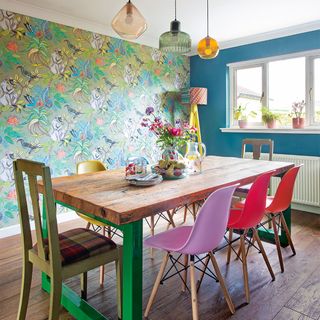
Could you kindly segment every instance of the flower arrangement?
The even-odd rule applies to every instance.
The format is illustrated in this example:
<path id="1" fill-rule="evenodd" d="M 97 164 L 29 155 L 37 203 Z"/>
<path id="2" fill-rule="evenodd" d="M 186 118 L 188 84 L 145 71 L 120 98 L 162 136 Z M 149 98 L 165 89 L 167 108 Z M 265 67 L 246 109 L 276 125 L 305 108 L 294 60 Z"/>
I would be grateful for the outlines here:
<path id="1" fill-rule="evenodd" d="M 302 118 L 303 110 L 305 106 L 306 105 L 304 100 L 300 101 L 298 101 L 293 103 L 292 105 L 292 109 L 291 116 L 294 118 Z"/>
<path id="2" fill-rule="evenodd" d="M 180 148 L 184 146 L 186 142 L 193 138 L 196 132 L 196 128 L 190 126 L 188 123 L 181 120 L 176 120 L 174 125 L 166 121 L 163 121 L 160 117 L 155 115 L 153 107 L 146 107 L 146 115 L 149 116 L 142 119 L 141 125 L 144 127 L 148 127 L 150 131 L 154 133 L 157 137 L 157 143 L 159 147 L 163 150 L 167 148 Z"/>

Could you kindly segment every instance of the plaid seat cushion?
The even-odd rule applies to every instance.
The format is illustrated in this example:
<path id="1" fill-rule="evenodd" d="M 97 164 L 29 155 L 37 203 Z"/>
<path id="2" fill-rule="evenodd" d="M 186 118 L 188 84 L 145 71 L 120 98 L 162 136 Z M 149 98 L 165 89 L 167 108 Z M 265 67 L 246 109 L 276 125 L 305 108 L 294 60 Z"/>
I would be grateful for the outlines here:
<path id="1" fill-rule="evenodd" d="M 60 249 L 61 255 L 61 259 L 62 265 L 66 265 L 106 252 L 116 248 L 117 246 L 111 239 L 91 230 L 83 228 L 75 228 L 59 234 Z M 46 256 L 49 256 L 49 251 L 48 242 L 46 238 L 45 242 L 45 246 Z M 37 245 L 35 245 L 33 249 L 37 250 Z"/>

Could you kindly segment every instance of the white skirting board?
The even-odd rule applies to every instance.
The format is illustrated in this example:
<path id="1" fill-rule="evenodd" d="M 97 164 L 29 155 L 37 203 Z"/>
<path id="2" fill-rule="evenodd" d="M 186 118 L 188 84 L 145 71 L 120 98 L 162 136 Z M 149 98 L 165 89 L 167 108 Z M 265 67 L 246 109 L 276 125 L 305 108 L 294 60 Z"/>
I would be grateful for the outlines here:
<path id="1" fill-rule="evenodd" d="M 0 239 L 18 234 L 20 234 L 21 230 L 20 229 L 20 225 L 18 224 L 16 225 L 14 225 L 0 229 Z M 76 219 L 77 218 L 79 218 L 77 214 L 73 211 L 70 210 L 66 213 L 65 213 L 57 215 L 57 223 L 60 223 Z M 34 230 L 34 222 L 32 221 L 31 220 L 30 225 L 32 230 Z M 85 221 L 84 223 L 84 227 L 86 225 Z"/>

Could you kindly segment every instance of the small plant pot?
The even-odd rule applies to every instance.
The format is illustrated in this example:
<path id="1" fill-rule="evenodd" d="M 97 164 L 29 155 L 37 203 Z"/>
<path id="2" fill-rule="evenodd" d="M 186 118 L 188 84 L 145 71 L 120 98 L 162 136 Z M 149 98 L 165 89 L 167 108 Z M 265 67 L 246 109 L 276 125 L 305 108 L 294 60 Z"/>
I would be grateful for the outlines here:
<path id="1" fill-rule="evenodd" d="M 276 120 L 273 120 L 269 121 L 266 123 L 267 127 L 267 128 L 271 129 L 276 128 Z"/>
<path id="2" fill-rule="evenodd" d="M 295 129 L 300 129 L 304 128 L 304 118 L 292 118 L 292 127 Z"/>
<path id="3" fill-rule="evenodd" d="M 247 128 L 248 123 L 247 120 L 238 120 L 239 129 L 240 128 Z"/>

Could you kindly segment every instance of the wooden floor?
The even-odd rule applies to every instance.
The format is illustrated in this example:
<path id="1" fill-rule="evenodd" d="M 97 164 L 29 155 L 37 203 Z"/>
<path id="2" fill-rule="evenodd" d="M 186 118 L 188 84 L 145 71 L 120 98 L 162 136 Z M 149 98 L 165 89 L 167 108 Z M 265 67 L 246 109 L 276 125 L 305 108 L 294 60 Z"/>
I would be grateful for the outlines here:
<path id="1" fill-rule="evenodd" d="M 253 251 L 249 251 L 248 262 L 251 297 L 251 304 L 245 305 L 241 263 L 233 260 L 229 267 L 225 265 L 226 251 L 221 251 L 216 255 L 220 266 L 236 308 L 236 314 L 231 317 L 229 310 L 217 283 L 206 277 L 199 292 L 199 303 L 200 319 L 221 320 L 227 319 L 256 320 L 320 320 L 320 215 L 315 215 L 303 212 L 293 212 L 293 238 L 298 254 L 292 258 L 290 248 L 283 249 L 285 272 L 281 274 L 274 245 L 264 244 L 277 279 L 273 283 L 260 255 Z M 15 319 L 18 305 L 21 276 L 21 263 L 20 240 L 19 235 L 0 240 L 0 320 L 6 320 Z M 172 319 L 176 320 L 191 319 L 191 306 L 189 293 L 180 293 L 181 284 L 178 277 L 172 277 L 161 286 L 150 314 L 149 319 Z M 104 288 L 99 288 L 98 270 L 91 271 L 88 278 L 89 284 L 88 294 L 89 302 L 104 314 L 116 320 L 115 270 L 110 264 L 106 269 L 106 279 Z M 47 319 L 48 309 L 48 295 L 40 289 L 40 272 L 35 269 L 34 274 L 27 318 L 32 320 Z M 144 250 L 144 308 L 146 304 L 162 258 L 162 252 L 155 252 L 153 261 L 150 257 L 149 249 Z M 79 219 L 59 225 L 60 231 L 79 226 L 85 226 L 84 222 Z M 81 281 L 77 278 L 72 278 L 67 283 L 78 292 Z M 61 313 L 61 319 L 73 319 L 64 309 Z M 157 232 L 165 229 L 166 224 L 162 222 L 157 227 Z M 145 224 L 144 233 L 148 236 L 148 228 Z M 176 220 L 181 222 L 182 216 L 178 216 Z"/>

